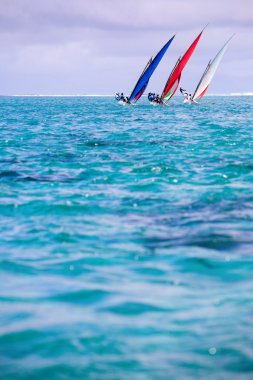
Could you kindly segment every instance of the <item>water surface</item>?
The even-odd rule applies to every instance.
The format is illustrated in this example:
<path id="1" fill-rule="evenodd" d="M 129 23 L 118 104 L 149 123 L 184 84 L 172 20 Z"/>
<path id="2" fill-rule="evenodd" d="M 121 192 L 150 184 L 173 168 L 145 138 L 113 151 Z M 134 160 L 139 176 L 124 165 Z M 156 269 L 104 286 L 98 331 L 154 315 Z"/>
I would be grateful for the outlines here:
<path id="1" fill-rule="evenodd" d="M 206 97 L 200 106 L 181 105 L 181 98 L 175 98 L 171 107 L 151 107 L 144 98 L 137 107 L 120 107 L 110 98 L 71 98 L 1 97 L 0 102 L 0 279 L 0 380 L 61 379 L 113 380 L 180 379 L 250 379 L 253 375 L 253 337 L 252 333 L 253 293 L 253 192 L 253 97 Z"/>

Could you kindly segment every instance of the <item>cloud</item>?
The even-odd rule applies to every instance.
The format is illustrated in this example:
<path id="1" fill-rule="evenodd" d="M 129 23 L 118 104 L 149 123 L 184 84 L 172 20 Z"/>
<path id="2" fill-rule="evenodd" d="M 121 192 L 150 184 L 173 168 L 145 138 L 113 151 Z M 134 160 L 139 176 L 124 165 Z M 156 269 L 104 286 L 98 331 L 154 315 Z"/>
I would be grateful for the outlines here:
<path id="1" fill-rule="evenodd" d="M 236 36 L 232 42 L 217 75 L 218 79 L 213 90 L 224 92 L 229 91 L 251 91 L 253 87 L 253 75 L 248 65 L 251 63 L 252 46 L 253 4 L 252 0 L 244 0 L 239 3 L 226 0 L 176 0 L 129 0 L 124 2 L 111 0 L 97 0 L 93 1 L 79 0 L 72 2 L 68 0 L 1 0 L 0 15 L 0 48 L 2 92 L 47 92 L 51 93 L 63 91 L 72 93 L 79 92 L 112 92 L 115 88 L 130 89 L 148 58 L 158 50 L 173 34 L 177 33 L 175 40 L 152 79 L 154 86 L 160 88 L 177 58 L 186 48 L 205 24 L 211 22 L 201 41 L 184 74 L 190 76 L 189 85 L 196 81 L 206 63 L 217 51 L 231 34 L 236 32 Z M 228 69 L 233 71 L 229 77 L 227 73 Z"/>
<path id="2" fill-rule="evenodd" d="M 183 30 L 198 27 L 207 20 L 218 26 L 233 25 L 239 27 L 251 26 L 253 21 L 252 8 L 252 0 L 244 0 L 240 2 L 234 2 L 226 0 L 215 0 L 211 1 L 197 0 L 155 0 L 129 0 L 124 2 L 116 0 L 96 0 L 92 2 L 85 0 L 77 0 L 73 3 L 68 0 L 40 0 L 36 1 L 30 0 L 2 0 L 1 3 L 0 13 L 1 29 L 10 27 L 18 29 L 30 29 L 39 31 L 42 29 L 51 27 L 68 28 L 79 28 L 90 27 L 95 29 L 121 31 L 127 30 L 129 33 L 133 33 L 137 30 L 149 30 L 150 28 L 158 30 L 164 30 L 170 28 L 177 30 Z"/>

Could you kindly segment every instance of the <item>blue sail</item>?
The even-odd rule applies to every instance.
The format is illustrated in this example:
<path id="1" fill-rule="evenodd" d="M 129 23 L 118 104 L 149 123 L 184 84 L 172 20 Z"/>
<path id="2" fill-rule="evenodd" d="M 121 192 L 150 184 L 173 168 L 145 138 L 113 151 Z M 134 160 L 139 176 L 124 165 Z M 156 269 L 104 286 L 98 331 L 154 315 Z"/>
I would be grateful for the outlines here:
<path id="1" fill-rule="evenodd" d="M 143 72 L 137 82 L 129 98 L 130 103 L 132 101 L 136 102 L 140 97 L 141 97 L 145 90 L 152 75 L 163 57 L 174 38 L 176 36 L 174 35 L 163 47 L 157 54 L 154 58 L 149 61 Z"/>

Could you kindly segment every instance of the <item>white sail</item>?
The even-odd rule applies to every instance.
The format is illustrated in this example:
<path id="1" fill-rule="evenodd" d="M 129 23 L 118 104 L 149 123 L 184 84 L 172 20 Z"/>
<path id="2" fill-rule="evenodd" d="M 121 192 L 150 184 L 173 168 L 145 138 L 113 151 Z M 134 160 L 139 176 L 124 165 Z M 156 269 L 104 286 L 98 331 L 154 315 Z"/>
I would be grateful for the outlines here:
<path id="1" fill-rule="evenodd" d="M 222 48 L 217 54 L 213 60 L 213 61 L 209 62 L 209 63 L 197 87 L 193 96 L 193 100 L 195 100 L 198 98 L 200 99 L 204 94 L 212 80 L 213 77 L 218 67 L 227 48 L 229 43 L 233 36 L 225 43 L 225 44 Z"/>

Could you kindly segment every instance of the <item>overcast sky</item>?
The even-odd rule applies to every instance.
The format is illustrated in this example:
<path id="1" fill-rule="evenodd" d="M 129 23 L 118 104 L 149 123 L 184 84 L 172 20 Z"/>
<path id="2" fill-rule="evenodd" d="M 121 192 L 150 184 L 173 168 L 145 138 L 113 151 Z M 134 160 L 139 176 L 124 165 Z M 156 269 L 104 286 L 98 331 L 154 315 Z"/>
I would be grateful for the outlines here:
<path id="1" fill-rule="evenodd" d="M 176 37 L 150 81 L 149 89 L 157 92 L 161 91 L 179 55 L 185 52 L 189 45 L 205 25 L 210 22 L 195 52 L 183 73 L 181 84 L 192 92 L 208 62 L 232 34 L 236 33 L 226 53 L 209 90 L 210 93 L 253 92 L 253 0 L 98 0 L 0 0 L 0 94 L 110 94 L 118 91 L 130 92 L 148 59 L 160 49 L 164 43 L 176 33 Z"/>

